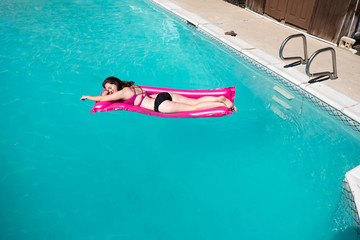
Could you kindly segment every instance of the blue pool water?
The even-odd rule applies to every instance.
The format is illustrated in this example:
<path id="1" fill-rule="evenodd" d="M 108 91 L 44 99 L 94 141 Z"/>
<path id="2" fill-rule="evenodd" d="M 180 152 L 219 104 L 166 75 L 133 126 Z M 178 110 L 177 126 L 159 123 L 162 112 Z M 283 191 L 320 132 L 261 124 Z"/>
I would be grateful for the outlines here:
<path id="1" fill-rule="evenodd" d="M 296 98 L 288 101 L 274 90 L 275 85 L 287 89 L 251 64 L 145 0 L 102 1 L 98 0 L 58 0 L 50 1 L 2 0 L 0 4 L 0 104 L 2 111 L 0 121 L 0 239 L 260 239 L 354 239 L 355 235 L 341 191 L 342 181 L 346 172 L 360 163 L 360 136 L 324 111 L 317 108 L 304 97 L 288 89 Z M 102 80 L 111 75 L 143 85 L 191 89 L 236 86 L 236 103 L 240 112 L 221 118 L 184 119 L 165 119 L 124 111 L 90 114 L 92 103 L 78 101 L 83 94 L 95 95 L 100 93 Z M 273 99 L 279 99 L 287 104 L 280 105 Z"/>

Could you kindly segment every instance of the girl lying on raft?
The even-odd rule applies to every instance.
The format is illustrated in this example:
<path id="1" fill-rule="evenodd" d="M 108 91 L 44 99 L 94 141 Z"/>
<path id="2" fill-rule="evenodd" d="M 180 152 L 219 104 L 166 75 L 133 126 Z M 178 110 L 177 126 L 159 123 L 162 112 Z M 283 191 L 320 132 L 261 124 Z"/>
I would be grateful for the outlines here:
<path id="1" fill-rule="evenodd" d="M 122 81 L 115 77 L 107 77 L 102 85 L 105 90 L 101 96 L 93 96 L 83 95 L 80 100 L 88 99 L 94 101 L 100 102 L 117 101 L 121 101 L 124 103 L 137 106 L 158 112 L 165 113 L 170 113 L 194 111 L 222 107 L 226 107 L 237 112 L 237 109 L 229 99 L 223 96 L 217 97 L 211 96 L 207 96 L 196 99 L 185 97 L 178 94 L 166 92 L 162 92 L 158 94 L 149 94 L 140 87 L 135 85 L 134 82 Z"/>

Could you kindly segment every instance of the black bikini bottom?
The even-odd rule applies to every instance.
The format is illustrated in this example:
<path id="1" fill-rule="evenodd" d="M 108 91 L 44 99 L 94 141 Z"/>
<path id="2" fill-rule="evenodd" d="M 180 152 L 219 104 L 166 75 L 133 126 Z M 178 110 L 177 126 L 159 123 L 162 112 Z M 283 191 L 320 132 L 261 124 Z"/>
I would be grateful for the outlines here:
<path id="1" fill-rule="evenodd" d="M 172 101 L 172 99 L 171 95 L 167 92 L 163 92 L 158 94 L 155 100 L 154 107 L 154 111 L 159 112 L 159 107 L 161 103 L 167 100 Z"/>

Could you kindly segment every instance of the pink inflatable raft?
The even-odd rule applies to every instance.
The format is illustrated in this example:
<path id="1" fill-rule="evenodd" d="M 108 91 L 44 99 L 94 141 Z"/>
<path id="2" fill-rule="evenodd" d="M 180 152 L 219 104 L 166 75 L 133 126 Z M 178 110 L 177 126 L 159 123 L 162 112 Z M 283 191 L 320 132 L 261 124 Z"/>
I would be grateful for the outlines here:
<path id="1" fill-rule="evenodd" d="M 91 111 L 91 113 L 98 112 L 103 112 L 117 110 L 123 110 L 132 111 L 153 116 L 172 118 L 185 118 L 208 117 L 219 117 L 227 115 L 232 114 L 232 110 L 225 107 L 215 108 L 204 110 L 192 111 L 188 112 L 170 113 L 163 113 L 157 112 L 140 107 L 127 104 L 120 102 L 96 102 Z M 198 98 L 206 96 L 214 96 L 216 97 L 223 96 L 227 97 L 230 101 L 234 102 L 235 94 L 235 87 L 222 88 L 205 90 L 186 90 L 165 88 L 151 87 L 142 86 L 140 87 L 150 94 L 157 94 L 162 92 L 166 92 L 175 93 L 186 97 L 193 98 Z"/>

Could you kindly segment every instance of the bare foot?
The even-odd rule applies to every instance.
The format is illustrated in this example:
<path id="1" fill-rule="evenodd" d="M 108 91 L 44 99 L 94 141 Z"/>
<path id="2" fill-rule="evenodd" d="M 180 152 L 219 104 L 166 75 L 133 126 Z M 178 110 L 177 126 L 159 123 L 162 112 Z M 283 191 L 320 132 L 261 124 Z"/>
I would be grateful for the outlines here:
<path id="1" fill-rule="evenodd" d="M 220 96 L 218 99 L 218 101 L 224 104 L 224 106 L 236 112 L 237 112 L 237 108 L 229 99 L 224 96 Z"/>
<path id="2" fill-rule="evenodd" d="M 223 102 L 228 108 L 233 109 L 234 107 L 234 105 L 228 98 L 224 97 L 222 99 Z"/>

